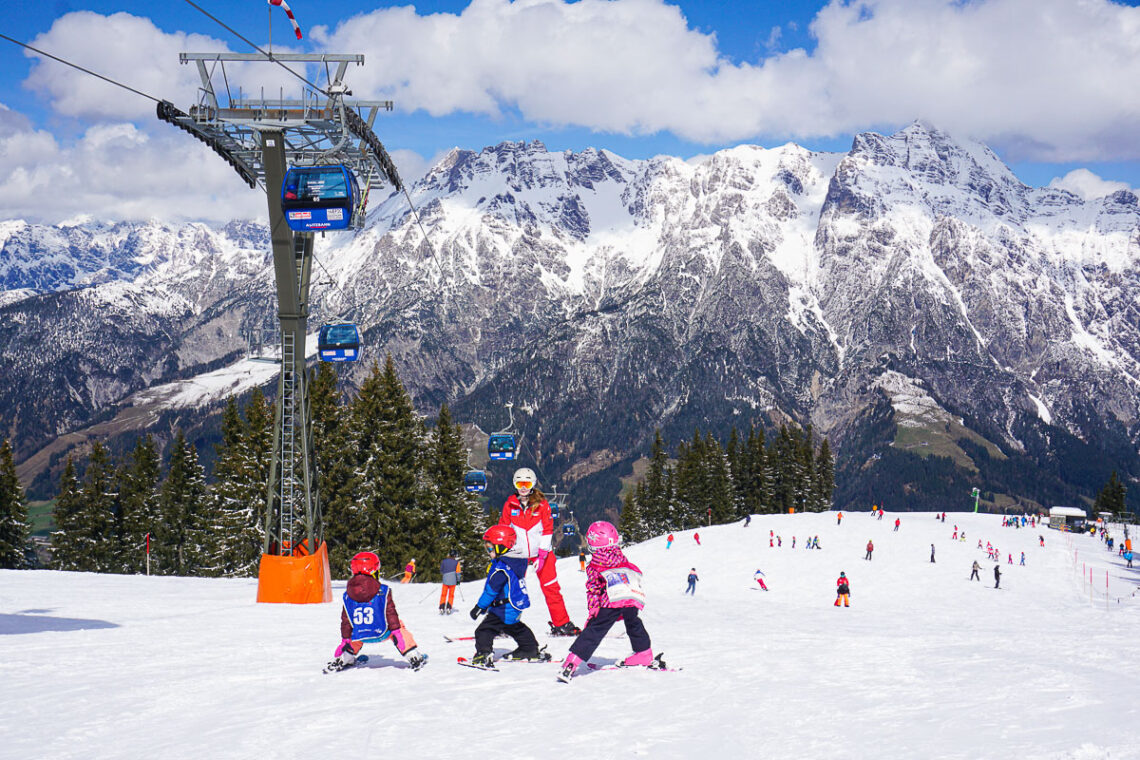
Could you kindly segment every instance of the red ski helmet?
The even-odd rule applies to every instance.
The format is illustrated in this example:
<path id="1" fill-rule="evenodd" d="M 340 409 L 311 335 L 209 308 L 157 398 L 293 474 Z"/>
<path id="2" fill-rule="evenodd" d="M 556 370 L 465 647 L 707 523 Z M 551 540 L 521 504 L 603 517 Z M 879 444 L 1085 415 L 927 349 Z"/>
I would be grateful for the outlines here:
<path id="1" fill-rule="evenodd" d="M 514 545 L 516 541 L 516 535 L 514 530 L 509 526 L 497 524 L 487 529 L 483 535 L 483 540 L 495 547 L 494 551 L 496 555 L 502 554 L 511 549 Z"/>
<path id="2" fill-rule="evenodd" d="M 378 556 L 372 552 L 360 552 L 353 557 L 350 563 L 350 568 L 353 574 L 357 574 L 361 573 L 375 576 L 379 572 L 380 566 L 380 561 Z"/>

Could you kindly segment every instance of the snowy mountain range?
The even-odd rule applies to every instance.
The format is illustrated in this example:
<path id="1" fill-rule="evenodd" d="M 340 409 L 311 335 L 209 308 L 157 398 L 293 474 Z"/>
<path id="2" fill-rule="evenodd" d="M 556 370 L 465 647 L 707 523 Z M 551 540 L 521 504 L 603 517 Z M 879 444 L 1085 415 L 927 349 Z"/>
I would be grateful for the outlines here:
<path id="1" fill-rule="evenodd" d="M 375 205 L 364 232 L 318 240 L 313 322 L 341 316 L 361 323 L 371 359 L 392 352 L 402 377 L 424 413 L 448 400 L 457 419 L 492 431 L 507 426 L 506 402 L 546 480 L 577 484 L 604 508 L 615 506 L 617 483 L 661 428 L 667 440 L 688 439 L 696 426 L 720 435 L 749 425 L 810 424 L 838 450 L 838 505 L 884 500 L 896 508 L 965 503 L 971 484 L 993 494 L 1049 502 L 1092 495 L 1115 467 L 1126 479 L 1140 477 L 1140 205 L 1129 191 L 1087 201 L 1061 189 L 1026 187 L 989 149 L 918 122 L 892 136 L 861 133 L 847 153 L 815 153 L 793 144 L 769 149 L 743 145 L 690 163 L 669 156 L 634 162 L 604 150 L 552 153 L 539 143 L 505 143 L 479 151 L 453 150 L 410 189 L 429 239 L 426 243 L 402 194 Z M 139 391 L 217 370 L 246 371 L 244 333 L 273 321 L 274 296 L 266 230 L 256 225 L 77 224 L 47 228 L 10 221 L 0 225 L 0 351 L 0 418 L 28 472 L 41 471 L 95 424 L 111 434 L 155 423 L 161 415 L 130 415 Z M 183 425 L 203 399 L 181 392 Z M 345 380 L 358 381 L 367 367 L 354 367 Z"/>

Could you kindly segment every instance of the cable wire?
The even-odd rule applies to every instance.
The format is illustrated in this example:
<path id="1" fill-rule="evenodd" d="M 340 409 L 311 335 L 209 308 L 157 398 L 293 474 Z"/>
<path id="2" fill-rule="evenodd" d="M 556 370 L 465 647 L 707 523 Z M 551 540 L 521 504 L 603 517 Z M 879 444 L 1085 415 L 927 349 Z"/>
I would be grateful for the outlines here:
<path id="1" fill-rule="evenodd" d="M 157 103 L 161 103 L 160 99 L 141 91 L 93 71 L 46 52 L 20 41 L 0 33 L 0 38 L 4 39 L 38 54 L 47 57 L 100 79 L 114 85 L 149 99 Z"/>
<path id="2" fill-rule="evenodd" d="M 329 92 L 310 81 L 304 76 L 295 71 L 253 42 L 191 0 L 184 0 L 191 6 L 199 11 L 238 38 L 284 69 L 321 94 L 329 96 Z"/>

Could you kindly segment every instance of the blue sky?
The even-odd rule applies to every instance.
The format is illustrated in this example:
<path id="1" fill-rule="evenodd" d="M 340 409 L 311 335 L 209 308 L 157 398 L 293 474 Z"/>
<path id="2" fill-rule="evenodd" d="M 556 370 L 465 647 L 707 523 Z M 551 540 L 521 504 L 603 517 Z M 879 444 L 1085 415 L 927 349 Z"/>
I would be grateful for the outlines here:
<path id="1" fill-rule="evenodd" d="M 367 65 L 347 75 L 356 96 L 394 98 L 397 110 L 379 117 L 376 130 L 407 175 L 414 176 L 451 147 L 476 149 L 505 140 L 540 140 L 554 150 L 604 147 L 630 159 L 666 154 L 687 158 L 742 143 L 772 146 L 792 141 L 816 150 L 846 151 L 859 131 L 892 132 L 921 117 L 961 138 L 977 139 L 991 146 L 1028 185 L 1060 184 L 1088 196 L 1140 184 L 1140 8 L 1140 0 L 871 0 L 710 2 L 691 0 L 440 0 L 415 4 L 290 0 L 307 37 L 298 46 L 283 11 L 260 0 L 195 1 L 257 44 L 266 44 L 271 13 L 275 49 L 364 53 Z M 182 136 L 154 119 L 152 103 L 0 40 L 0 201 L 1 215 L 55 222 L 84 212 L 107 218 L 147 216 L 201 218 L 260 211 L 223 164 L 196 158 L 172 166 L 171 152 L 193 153 Z M 0 31 L 186 108 L 193 102 L 196 75 L 176 61 L 179 50 L 251 49 L 186 2 L 52 1 L 11 5 Z M 263 68 L 235 74 L 248 87 L 281 83 Z M 186 184 L 201 189 L 186 197 Z M 80 184 L 99 186 L 97 196 Z"/>

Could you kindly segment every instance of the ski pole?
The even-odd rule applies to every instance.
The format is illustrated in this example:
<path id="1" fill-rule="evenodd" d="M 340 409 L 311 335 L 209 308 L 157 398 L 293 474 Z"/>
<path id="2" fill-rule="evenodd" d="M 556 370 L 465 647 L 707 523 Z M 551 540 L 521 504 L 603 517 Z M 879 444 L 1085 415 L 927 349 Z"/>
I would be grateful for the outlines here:
<path id="1" fill-rule="evenodd" d="M 434 594 L 434 589 L 430 590 L 429 590 L 428 594 L 423 597 L 420 601 L 421 604 L 427 600 L 428 598 Z"/>

